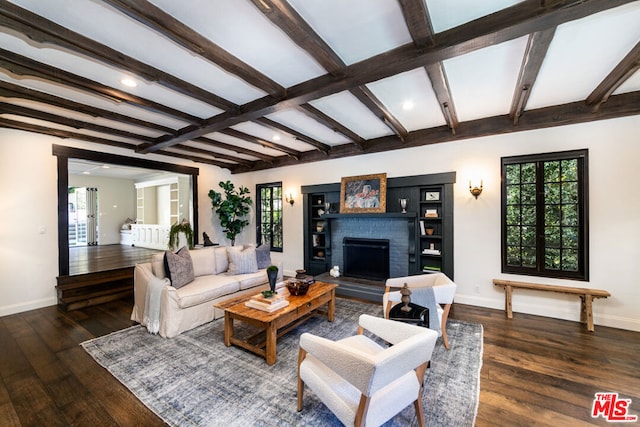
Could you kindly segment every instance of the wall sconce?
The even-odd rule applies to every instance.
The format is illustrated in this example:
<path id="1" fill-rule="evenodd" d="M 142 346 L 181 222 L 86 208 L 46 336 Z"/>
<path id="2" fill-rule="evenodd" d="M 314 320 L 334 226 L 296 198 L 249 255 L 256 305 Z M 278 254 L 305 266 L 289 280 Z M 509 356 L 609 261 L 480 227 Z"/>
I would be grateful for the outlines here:
<path id="1" fill-rule="evenodd" d="M 483 189 L 483 182 L 481 178 L 480 182 L 480 186 L 472 186 L 471 179 L 469 182 L 469 190 L 472 195 L 477 199 L 480 194 L 482 193 Z"/>
<path id="2" fill-rule="evenodd" d="M 285 195 L 285 201 L 291 205 L 292 206 L 293 206 L 295 201 L 294 196 L 294 195 L 291 191 L 290 193 Z"/>

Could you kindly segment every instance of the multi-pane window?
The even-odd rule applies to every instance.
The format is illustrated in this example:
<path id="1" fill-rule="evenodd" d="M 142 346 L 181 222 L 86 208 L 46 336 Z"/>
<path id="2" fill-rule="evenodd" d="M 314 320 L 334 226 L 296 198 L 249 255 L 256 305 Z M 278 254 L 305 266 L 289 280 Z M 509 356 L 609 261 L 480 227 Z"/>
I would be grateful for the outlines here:
<path id="1" fill-rule="evenodd" d="M 257 203 L 257 231 L 256 236 L 258 245 L 264 244 L 269 245 L 272 251 L 281 252 L 283 247 L 282 216 L 282 182 L 277 183 L 261 184 L 256 185 Z"/>
<path id="2" fill-rule="evenodd" d="M 588 232 L 587 149 L 566 152 L 502 158 L 502 272 L 584 280 L 588 280 Z"/>

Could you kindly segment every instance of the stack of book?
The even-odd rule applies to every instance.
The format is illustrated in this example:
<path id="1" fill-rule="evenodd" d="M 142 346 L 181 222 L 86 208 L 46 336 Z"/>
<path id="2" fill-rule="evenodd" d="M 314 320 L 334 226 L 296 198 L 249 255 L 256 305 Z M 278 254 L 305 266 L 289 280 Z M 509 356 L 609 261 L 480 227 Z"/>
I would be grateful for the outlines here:
<path id="1" fill-rule="evenodd" d="M 431 255 L 441 255 L 441 251 L 436 249 L 423 249 L 422 253 L 424 254 Z"/>
<path id="2" fill-rule="evenodd" d="M 272 312 L 285 307 L 289 305 L 289 302 L 286 298 L 288 292 L 286 288 L 278 290 L 276 295 L 267 298 L 260 293 L 253 296 L 248 301 L 244 302 L 247 307 L 258 309 L 267 312 Z"/>
<path id="3" fill-rule="evenodd" d="M 438 218 L 438 213 L 436 209 L 427 209 L 425 213 L 425 217 L 430 218 Z"/>

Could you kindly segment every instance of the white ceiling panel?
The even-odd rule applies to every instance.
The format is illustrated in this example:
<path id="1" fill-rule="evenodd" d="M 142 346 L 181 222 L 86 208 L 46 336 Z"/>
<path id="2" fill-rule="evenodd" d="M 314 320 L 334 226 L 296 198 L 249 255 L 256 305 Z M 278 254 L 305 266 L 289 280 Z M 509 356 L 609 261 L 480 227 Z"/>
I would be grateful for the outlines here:
<path id="1" fill-rule="evenodd" d="M 265 93 L 207 61 L 186 50 L 153 31 L 138 24 L 137 22 L 100 1 L 57 0 L 44 2 L 40 0 L 12 0 L 13 3 L 84 35 L 152 66 L 181 78 L 233 102 L 241 104 L 265 95 Z"/>
<path id="2" fill-rule="evenodd" d="M 102 64 L 88 58 L 73 55 L 64 51 L 47 47 L 36 48 L 26 43 L 25 41 L 0 32 L 0 45 L 24 56 L 29 57 L 39 62 L 49 65 L 111 88 L 164 105 L 200 118 L 208 118 L 223 111 L 203 102 L 181 94 L 155 83 L 150 83 L 141 79 L 136 79 L 137 86 L 132 88 L 123 86 L 120 80 L 131 75 L 116 68 Z"/>
<path id="3" fill-rule="evenodd" d="M 427 7 L 431 18 L 433 29 L 437 33 L 447 30 L 506 8 L 522 2 L 522 0 L 494 0 L 488 1 L 484 0 L 426 0 Z"/>
<path id="4" fill-rule="evenodd" d="M 637 71 L 626 81 L 615 90 L 613 94 L 619 94 L 631 92 L 636 91 L 640 91 L 640 71 Z"/>
<path id="5" fill-rule="evenodd" d="M 175 129 L 180 129 L 188 125 L 188 123 L 177 119 L 132 106 L 122 102 L 116 102 L 106 97 L 98 95 L 92 95 L 86 92 L 81 91 L 38 80 L 27 78 L 19 80 L 10 75 L 3 73 L 0 69 L 0 81 L 4 81 L 25 86 L 25 87 L 63 98 L 78 102 L 94 107 L 114 112 L 153 123 L 157 123 Z"/>
<path id="6" fill-rule="evenodd" d="M 348 65 L 379 54 L 412 41 L 400 8 L 396 1 L 382 0 L 351 0 L 346 2 L 342 0 L 289 0 L 289 2 L 304 19 L 343 60 Z"/>
<path id="7" fill-rule="evenodd" d="M 394 133 L 368 109 L 353 95 L 348 92 L 342 92 L 315 100 L 309 103 L 343 125 L 352 130 L 362 138 L 369 139 L 390 135 Z"/>
<path id="8" fill-rule="evenodd" d="M 340 133 L 328 128 L 312 118 L 297 110 L 285 110 L 271 114 L 266 117 L 290 128 L 303 133 L 319 141 L 321 141 L 329 145 L 337 145 L 351 142 L 352 141 Z"/>
<path id="9" fill-rule="evenodd" d="M 591 93 L 613 68 L 633 47 L 640 39 L 640 1 L 600 13 L 559 26 L 557 30 L 527 104 L 527 109 L 531 109 L 583 100 Z"/>
<path id="10" fill-rule="evenodd" d="M 308 151 L 314 149 L 312 146 L 297 140 L 290 135 L 270 129 L 253 122 L 245 122 L 231 127 L 232 128 L 253 136 L 257 137 L 269 142 L 287 147 L 299 151 Z"/>
<path id="11" fill-rule="evenodd" d="M 426 71 L 423 67 L 366 85 L 374 94 L 399 121 L 409 131 L 438 126 L 446 124 Z M 406 103 L 410 103 L 414 107 L 409 109 L 405 108 Z"/>
<path id="12" fill-rule="evenodd" d="M 514 91 L 527 42 L 527 36 L 521 38 L 476 51 L 444 61 L 444 67 L 447 75 L 459 121 L 465 121 L 505 114 L 509 112 Z"/>
<path id="13" fill-rule="evenodd" d="M 185 7 L 185 3 L 172 0 L 153 0 L 153 3 L 180 19 L 196 31 L 212 40 L 221 47 L 285 87 L 291 86 L 326 73 L 324 69 L 308 54 L 288 38 L 284 32 L 270 22 L 249 0 L 189 0 L 189 7 Z"/>
<path id="14" fill-rule="evenodd" d="M 269 148 L 263 146 L 259 144 L 251 143 L 235 137 L 220 133 L 215 132 L 204 136 L 207 136 L 217 141 L 219 141 L 234 145 L 251 150 L 255 152 L 277 157 L 278 156 L 286 155 L 285 153 Z"/>

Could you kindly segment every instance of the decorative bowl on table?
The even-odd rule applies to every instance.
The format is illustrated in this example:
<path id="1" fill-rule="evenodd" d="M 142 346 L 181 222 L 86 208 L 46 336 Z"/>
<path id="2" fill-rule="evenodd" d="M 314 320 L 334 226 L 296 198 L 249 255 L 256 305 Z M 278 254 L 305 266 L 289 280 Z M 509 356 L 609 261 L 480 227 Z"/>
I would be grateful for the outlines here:
<path id="1" fill-rule="evenodd" d="M 296 296 L 304 295 L 308 292 L 309 284 L 298 280 L 289 280 L 286 284 L 288 290 L 291 295 Z"/>

